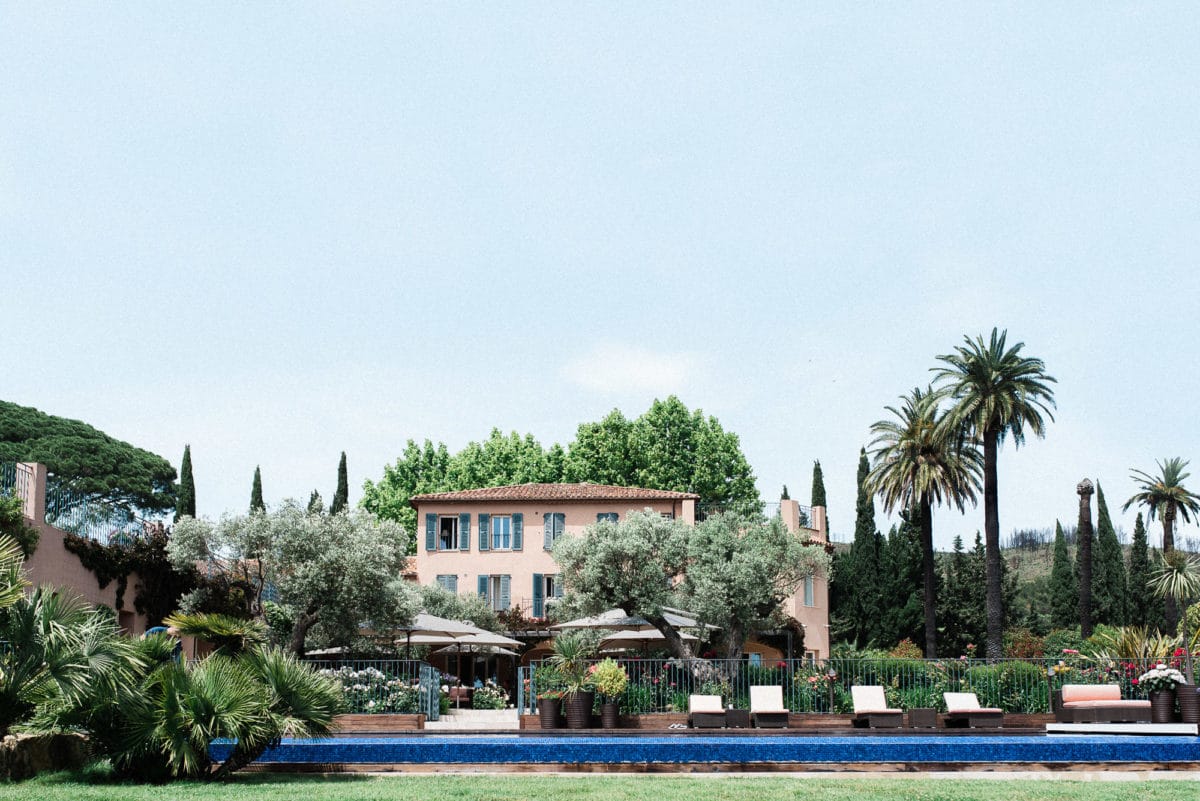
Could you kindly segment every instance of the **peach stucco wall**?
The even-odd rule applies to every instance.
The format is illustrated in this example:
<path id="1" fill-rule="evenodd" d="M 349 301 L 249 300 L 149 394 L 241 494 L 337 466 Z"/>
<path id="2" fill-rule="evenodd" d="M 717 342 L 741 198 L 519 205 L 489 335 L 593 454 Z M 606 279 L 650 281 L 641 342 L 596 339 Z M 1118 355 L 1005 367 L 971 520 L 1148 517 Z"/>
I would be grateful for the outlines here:
<path id="1" fill-rule="evenodd" d="M 47 468 L 40 464 L 19 464 L 18 469 L 26 470 L 31 479 L 22 485 L 26 522 L 37 529 L 40 535 L 38 547 L 31 558 L 26 561 L 27 576 L 34 585 L 48 585 L 72 590 L 90 604 L 107 606 L 116 610 L 116 582 L 100 588 L 94 574 L 84 567 L 76 555 L 66 550 L 63 542 L 64 532 L 44 522 Z M 146 617 L 134 611 L 133 602 L 138 576 L 134 574 L 129 577 L 124 597 L 124 608 L 117 616 L 128 633 L 139 634 L 146 630 Z"/>
<path id="2" fill-rule="evenodd" d="M 534 574 L 559 574 L 559 567 L 544 546 L 544 513 L 564 513 L 564 536 L 581 534 L 586 527 L 596 523 L 598 514 L 616 512 L 622 520 L 630 511 L 647 509 L 656 512 L 674 514 L 676 518 L 690 523 L 694 521 L 694 501 L 644 501 L 632 506 L 630 501 L 612 502 L 485 502 L 461 503 L 447 502 L 418 504 L 418 552 L 414 563 L 420 584 L 434 584 L 438 575 L 456 575 L 459 594 L 476 593 L 478 575 L 511 575 L 511 606 L 520 605 L 527 615 L 531 613 Z M 462 513 L 471 514 L 470 551 L 426 551 L 425 514 L 456 515 Z M 522 550 L 479 550 L 479 513 L 494 515 L 524 514 Z"/>

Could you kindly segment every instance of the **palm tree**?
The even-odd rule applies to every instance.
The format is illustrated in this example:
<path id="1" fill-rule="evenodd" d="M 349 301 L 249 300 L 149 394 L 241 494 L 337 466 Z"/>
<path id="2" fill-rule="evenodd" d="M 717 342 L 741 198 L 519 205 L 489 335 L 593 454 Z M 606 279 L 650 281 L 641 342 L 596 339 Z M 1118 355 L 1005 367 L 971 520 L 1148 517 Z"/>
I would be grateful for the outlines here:
<path id="1" fill-rule="evenodd" d="M 1006 334 L 994 328 L 989 342 L 981 336 L 964 338 L 965 344 L 950 354 L 937 356 L 947 366 L 934 368 L 936 380 L 942 383 L 940 393 L 952 399 L 954 404 L 945 417 L 946 424 L 963 430 L 982 445 L 984 465 L 984 497 L 986 558 L 987 658 L 996 659 L 1002 656 L 1003 603 L 998 509 L 997 454 L 999 444 L 1009 436 L 1016 447 L 1024 443 L 1026 428 L 1038 438 L 1045 437 L 1045 418 L 1054 419 L 1049 409 L 1055 405 L 1051 384 L 1057 380 L 1046 374 L 1043 360 L 1021 356 L 1022 342 L 1008 348 Z"/>
<path id="2" fill-rule="evenodd" d="M 1159 476 L 1153 476 L 1143 471 L 1133 470 L 1131 476 L 1140 488 L 1121 508 L 1126 511 L 1135 504 L 1148 507 L 1147 519 L 1152 520 L 1157 516 L 1161 516 L 1163 527 L 1163 556 L 1174 551 L 1173 527 L 1177 516 L 1190 523 L 1193 516 L 1200 518 L 1200 497 L 1183 486 L 1183 482 L 1191 475 L 1184 471 L 1189 462 L 1177 457 L 1158 462 Z M 1174 632 L 1178 619 L 1178 610 L 1174 597 L 1168 596 L 1166 600 L 1166 620 L 1168 629 Z"/>
<path id="3" fill-rule="evenodd" d="M 975 503 L 980 480 L 982 462 L 979 452 L 962 434 L 962 430 L 942 425 L 936 396 L 931 391 L 914 388 L 909 396 L 901 396 L 902 406 L 886 408 L 896 419 L 878 421 L 870 427 L 875 436 L 871 444 L 876 463 L 866 479 L 869 492 L 880 495 L 885 510 L 890 514 L 896 507 L 919 510 L 924 588 L 925 657 L 936 658 L 936 582 L 932 530 L 932 506 L 951 503 L 964 512 L 966 502 Z"/>
<path id="4" fill-rule="evenodd" d="M 1188 635 L 1186 610 L 1188 601 L 1200 595 L 1200 562 L 1188 554 L 1172 550 L 1170 553 L 1163 551 L 1159 564 L 1153 572 L 1149 588 L 1156 596 L 1177 601 L 1184 607 L 1182 641 L 1187 650 L 1187 676 L 1189 684 L 1194 684 L 1194 670 L 1191 643 Z"/>
<path id="5" fill-rule="evenodd" d="M 24 596 L 24 591 L 28 583 L 23 572 L 23 556 L 21 547 L 15 540 L 6 535 L 0 535 L 0 609 L 12 606 L 20 601 Z"/>

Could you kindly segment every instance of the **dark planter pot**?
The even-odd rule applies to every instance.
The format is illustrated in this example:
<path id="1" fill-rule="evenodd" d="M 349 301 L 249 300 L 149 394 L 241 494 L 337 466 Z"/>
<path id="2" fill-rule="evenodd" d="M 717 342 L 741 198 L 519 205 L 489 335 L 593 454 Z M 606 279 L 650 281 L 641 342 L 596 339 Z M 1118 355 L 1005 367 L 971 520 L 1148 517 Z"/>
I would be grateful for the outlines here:
<path id="1" fill-rule="evenodd" d="M 546 698 L 537 701 L 540 726 L 543 729 L 556 729 L 561 727 L 562 700 L 557 698 Z"/>
<path id="2" fill-rule="evenodd" d="M 1148 694 L 1151 705 L 1153 723 L 1172 723 L 1174 716 L 1175 692 L 1171 690 L 1153 691 Z"/>
<path id="3" fill-rule="evenodd" d="M 591 714 L 594 701 L 594 693 L 590 691 L 581 691 L 569 695 L 564 698 L 564 706 L 567 725 L 567 729 L 584 729 L 589 728 L 591 720 Z"/>
<path id="4" fill-rule="evenodd" d="M 1199 688 L 1195 685 L 1181 684 L 1176 687 L 1176 694 L 1181 720 L 1185 723 L 1200 723 L 1200 695 L 1198 695 Z"/>
<path id="5" fill-rule="evenodd" d="M 601 724 L 603 729 L 615 729 L 619 727 L 619 708 L 617 703 L 613 702 L 604 702 L 601 707 Z"/>

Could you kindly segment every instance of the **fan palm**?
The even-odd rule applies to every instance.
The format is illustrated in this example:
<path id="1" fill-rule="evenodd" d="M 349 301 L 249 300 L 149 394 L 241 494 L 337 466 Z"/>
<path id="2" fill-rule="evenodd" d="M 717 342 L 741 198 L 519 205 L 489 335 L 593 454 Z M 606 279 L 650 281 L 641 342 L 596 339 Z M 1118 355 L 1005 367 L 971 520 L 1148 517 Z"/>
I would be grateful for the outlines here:
<path id="1" fill-rule="evenodd" d="M 1173 550 L 1169 553 L 1164 551 L 1159 562 L 1151 576 L 1150 589 L 1156 596 L 1176 600 L 1186 609 L 1188 601 L 1200 595 L 1200 562 L 1188 554 Z M 1187 674 L 1189 683 L 1194 683 L 1194 671 L 1192 654 L 1190 646 L 1187 650 Z M 1186 645 L 1190 644 L 1187 628 L 1187 614 L 1182 615 L 1183 623 L 1182 642 Z"/>
<path id="2" fill-rule="evenodd" d="M 982 461 L 978 451 L 963 435 L 962 429 L 943 425 L 936 396 L 929 390 L 914 388 L 910 395 L 901 397 L 901 407 L 886 407 L 895 419 L 877 421 L 870 427 L 875 437 L 871 444 L 876 463 L 866 479 L 870 492 L 880 495 L 885 511 L 890 514 L 896 507 L 919 510 L 924 588 L 925 654 L 927 658 L 936 658 L 936 584 L 932 529 L 932 507 L 944 503 L 956 506 L 963 511 L 967 502 L 975 503 L 979 487 Z"/>
<path id="3" fill-rule="evenodd" d="M 1161 516 L 1163 527 L 1163 556 L 1175 550 L 1173 532 L 1175 520 L 1180 517 L 1187 523 L 1195 517 L 1200 518 L 1200 497 L 1186 488 L 1182 483 L 1191 475 L 1185 471 L 1188 462 L 1180 458 L 1170 458 L 1157 463 L 1159 470 L 1159 476 L 1153 476 L 1143 471 L 1133 470 L 1131 476 L 1140 488 L 1122 507 L 1125 512 L 1133 505 L 1143 505 L 1147 507 L 1150 521 Z M 1166 596 L 1167 627 L 1173 632 L 1178 620 L 1178 611 L 1174 596 Z"/>
<path id="4" fill-rule="evenodd" d="M 24 595 L 24 591 L 28 584 L 23 571 L 23 555 L 20 545 L 13 539 L 6 535 L 0 535 L 0 609 L 7 608 L 17 603 Z"/>
<path id="5" fill-rule="evenodd" d="M 982 445 L 984 468 L 983 474 L 986 560 L 987 654 L 990 659 L 1001 658 L 1003 615 L 1001 561 L 998 511 L 997 454 L 999 444 L 1009 436 L 1016 447 L 1024 443 L 1026 430 L 1040 438 L 1045 436 L 1046 419 L 1054 420 L 1050 410 L 1055 404 L 1051 385 L 1057 380 L 1046 374 L 1043 360 L 1021 356 L 1024 342 L 1007 347 L 1006 333 L 993 328 L 989 342 L 980 337 L 965 337 L 965 345 L 957 348 L 954 353 L 937 356 L 947 366 L 934 368 L 936 381 L 940 382 L 939 392 L 953 401 L 945 419 L 948 425 L 961 428 Z"/>

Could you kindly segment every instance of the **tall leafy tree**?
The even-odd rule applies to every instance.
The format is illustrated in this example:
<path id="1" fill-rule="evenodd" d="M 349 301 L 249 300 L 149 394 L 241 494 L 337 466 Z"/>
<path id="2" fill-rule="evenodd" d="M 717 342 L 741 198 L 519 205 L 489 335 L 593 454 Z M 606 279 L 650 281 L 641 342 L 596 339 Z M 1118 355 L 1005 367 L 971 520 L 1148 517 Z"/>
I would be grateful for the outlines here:
<path id="1" fill-rule="evenodd" d="M 1147 518 L 1152 521 L 1157 517 L 1161 518 L 1163 527 L 1163 558 L 1174 550 L 1174 523 L 1178 517 L 1189 523 L 1193 517 L 1200 517 L 1200 497 L 1184 486 L 1183 482 L 1191 475 L 1185 471 L 1189 462 L 1180 458 L 1169 458 L 1158 463 L 1159 474 L 1155 476 L 1142 471 L 1134 470 L 1131 476 L 1138 485 L 1138 490 L 1123 506 L 1124 511 L 1135 505 L 1147 507 Z M 1167 595 L 1165 604 L 1166 624 L 1172 633 L 1177 625 L 1179 613 L 1174 596 Z"/>
<path id="2" fill-rule="evenodd" d="M 185 446 L 181 464 L 180 479 L 175 512 L 175 522 L 185 516 L 196 517 L 196 506 L 195 487 L 192 469 L 192 462 L 189 444 Z"/>
<path id="3" fill-rule="evenodd" d="M 74 491 L 98 501 L 151 514 L 176 509 L 176 470 L 166 459 L 125 442 L 117 440 L 85 423 L 46 414 L 36 409 L 0 400 L 0 461 L 39 462 L 46 465 L 60 483 L 67 484 Z"/>
<path id="4" fill-rule="evenodd" d="M 577 429 L 575 439 L 570 443 L 566 460 L 566 478 L 572 482 L 589 481 L 600 484 L 619 486 L 635 486 L 638 479 L 638 468 L 639 460 L 633 434 L 633 423 L 615 408 L 600 421 L 581 424 Z"/>
<path id="5" fill-rule="evenodd" d="M 1094 619 L 1098 623 L 1119 626 L 1126 624 L 1128 596 L 1126 572 L 1122 548 L 1114 528 L 1101 485 L 1097 481 L 1097 508 L 1096 547 L 1093 560 L 1093 583 L 1092 590 Z"/>
<path id="6" fill-rule="evenodd" d="M 899 407 L 886 407 L 895 419 L 880 420 L 872 425 L 875 466 L 865 482 L 867 491 L 879 494 L 887 513 L 898 507 L 917 510 L 922 554 L 922 569 L 925 657 L 937 657 L 937 579 L 932 529 L 932 510 L 934 505 L 948 504 L 964 511 L 966 502 L 975 503 L 981 469 L 981 460 L 978 451 L 963 435 L 962 429 L 942 424 L 937 397 L 931 391 L 914 388 Z"/>
<path id="7" fill-rule="evenodd" d="M 359 636 L 360 625 L 369 621 L 380 631 L 410 618 L 417 604 L 412 588 L 404 586 L 399 577 L 411 535 L 393 521 L 381 520 L 366 512 L 332 515 L 310 512 L 291 500 L 268 513 L 225 517 L 215 524 L 206 520 L 185 519 L 175 526 L 167 548 L 172 563 L 179 567 L 206 561 L 213 569 L 233 573 L 236 578 L 249 577 L 256 592 L 269 585 L 275 587 L 280 604 L 288 610 L 294 622 L 289 649 L 298 656 L 304 655 L 308 635 L 319 625 L 323 643 L 342 646 L 349 645 Z M 251 605 L 255 615 L 262 615 L 261 597 Z"/>
<path id="8" fill-rule="evenodd" d="M 401 456 L 393 464 L 385 466 L 383 476 L 377 484 L 367 480 L 364 484 L 361 506 L 379 517 L 397 521 L 408 531 L 417 531 L 416 511 L 409 503 L 410 496 L 418 494 L 468 488 L 452 486 L 449 479 L 449 466 L 451 458 L 445 443 L 434 444 L 427 438 L 421 446 L 409 439 Z"/>
<path id="9" fill-rule="evenodd" d="M 1060 522 L 1056 520 L 1056 526 L 1052 567 L 1050 577 L 1050 603 L 1051 625 L 1056 628 L 1070 628 L 1077 624 L 1079 595 L 1075 571 L 1071 561 L 1065 536 Z"/>
<path id="10" fill-rule="evenodd" d="M 250 509 L 251 512 L 261 512 L 265 511 L 265 504 L 263 498 L 262 483 L 260 466 L 256 466 L 252 486 Z"/>
<path id="11" fill-rule="evenodd" d="M 997 464 L 998 446 L 1009 437 L 1018 448 L 1024 442 L 1026 430 L 1040 438 L 1045 436 L 1046 419 L 1053 420 L 1054 397 L 1051 385 L 1057 380 L 1047 374 L 1042 360 L 1020 355 L 1025 343 L 1007 347 L 1007 333 L 994 328 L 990 340 L 966 337 L 964 346 L 937 358 L 946 366 L 935 369 L 936 378 L 953 404 L 945 419 L 948 425 L 966 430 L 982 444 L 984 463 L 984 502 L 987 563 L 987 656 L 994 660 L 1003 656 L 1003 559 L 1000 549 Z"/>
<path id="12" fill-rule="evenodd" d="M 341 453 L 337 473 L 337 482 L 336 489 L 330 507 L 330 514 L 337 514 L 347 509 L 349 493 L 346 455 L 344 451 Z"/>
<path id="13" fill-rule="evenodd" d="M 1151 562 L 1147 536 L 1142 514 L 1138 512 L 1131 541 L 1128 578 L 1129 594 L 1129 621 L 1131 625 L 1149 628 L 1158 627 L 1160 615 L 1153 601 L 1149 588 L 1151 577 Z"/>

